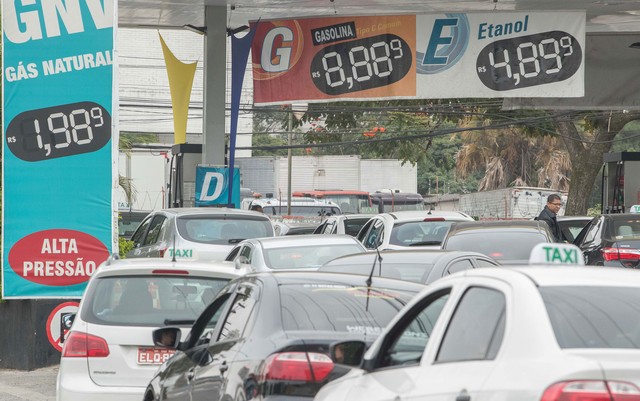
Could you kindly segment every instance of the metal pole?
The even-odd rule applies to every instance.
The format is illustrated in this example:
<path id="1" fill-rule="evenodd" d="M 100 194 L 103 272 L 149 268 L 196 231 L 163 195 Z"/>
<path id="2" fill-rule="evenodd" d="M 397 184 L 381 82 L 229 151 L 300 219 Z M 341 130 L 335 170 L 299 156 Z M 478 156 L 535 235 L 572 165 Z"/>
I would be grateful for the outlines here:
<path id="1" fill-rule="evenodd" d="M 292 145 L 292 123 L 293 115 L 292 104 L 289 109 L 288 128 L 288 174 L 287 209 L 287 213 L 290 217 L 292 214 L 291 207 L 292 185 L 292 150 L 290 146 Z"/>

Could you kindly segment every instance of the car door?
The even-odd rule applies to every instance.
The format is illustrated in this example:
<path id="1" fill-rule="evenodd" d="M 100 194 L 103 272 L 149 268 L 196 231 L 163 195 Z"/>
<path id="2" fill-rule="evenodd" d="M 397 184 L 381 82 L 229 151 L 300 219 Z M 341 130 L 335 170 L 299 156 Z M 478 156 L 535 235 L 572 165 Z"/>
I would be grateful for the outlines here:
<path id="1" fill-rule="evenodd" d="M 431 341 L 431 337 L 440 325 L 438 318 L 446 307 L 451 291 L 451 287 L 444 287 L 432 292 L 406 312 L 402 317 L 390 330 L 382 340 L 379 347 L 373 356 L 364 362 L 365 368 L 369 371 L 353 383 L 349 383 L 348 395 L 344 399 L 366 401 L 397 401 L 402 399 L 400 396 L 416 385 L 416 381 L 420 380 L 422 368 L 420 362 L 427 345 Z"/>
<path id="2" fill-rule="evenodd" d="M 257 302 L 258 291 L 256 286 L 245 284 L 238 287 L 224 318 L 220 322 L 216 331 L 215 341 L 211 341 L 208 347 L 209 358 L 206 363 L 194 367 L 193 372 L 191 395 L 191 401 L 217 401 L 222 399 L 227 391 L 231 393 L 231 397 L 235 397 L 238 386 L 237 380 L 238 374 L 237 370 L 232 367 L 233 361 L 244 343 L 243 340 L 247 334 L 246 331 L 252 321 L 254 308 Z"/>
<path id="3" fill-rule="evenodd" d="M 604 225 L 604 218 L 601 216 L 593 220 L 585 229 L 585 231 L 581 232 L 576 240 L 577 241 L 576 245 L 580 248 L 583 253 L 586 265 L 602 265 L 603 261 L 601 252 L 602 236 L 602 232 Z"/>
<path id="4" fill-rule="evenodd" d="M 144 221 L 132 238 L 135 247 L 126 255 L 129 257 L 161 257 L 161 249 L 166 251 L 166 247 L 160 245 L 160 241 L 168 223 L 167 217 L 160 214 L 155 214 Z"/>
<path id="5" fill-rule="evenodd" d="M 186 341 L 187 345 L 183 352 L 178 352 L 168 363 L 161 375 L 161 381 L 158 395 L 161 400 L 174 401 L 191 401 L 191 388 L 196 366 L 204 365 L 210 362 L 209 345 L 216 332 L 224 312 L 227 308 L 230 299 L 233 294 L 233 287 L 228 287 L 224 293 L 219 294 L 213 302 L 203 311 L 194 324 Z"/>
<path id="6" fill-rule="evenodd" d="M 413 387 L 405 393 L 401 400 L 412 401 L 447 401 L 458 400 L 479 401 L 488 399 L 482 392 L 483 385 L 497 365 L 498 361 L 497 356 L 503 341 L 505 329 L 508 286 L 503 283 L 485 279 L 477 278 L 472 284 L 465 288 L 451 316 L 446 323 L 446 330 L 441 337 L 434 338 L 422 361 L 422 370 Z"/>
<path id="7" fill-rule="evenodd" d="M 370 250 L 374 250 L 383 244 L 385 227 L 383 219 L 375 219 L 370 229 L 367 233 L 362 242 L 365 247 Z"/>

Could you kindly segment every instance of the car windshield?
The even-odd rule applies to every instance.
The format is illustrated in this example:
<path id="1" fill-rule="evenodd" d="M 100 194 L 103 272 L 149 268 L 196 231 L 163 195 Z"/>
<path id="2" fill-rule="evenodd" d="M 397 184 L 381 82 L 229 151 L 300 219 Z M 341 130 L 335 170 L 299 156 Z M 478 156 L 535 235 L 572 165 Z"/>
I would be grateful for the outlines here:
<path id="1" fill-rule="evenodd" d="M 454 235 L 448 238 L 445 247 L 449 250 L 460 250 L 478 252 L 486 255 L 498 260 L 513 260 L 528 261 L 531 251 L 536 244 L 543 242 L 548 242 L 548 240 L 543 234 L 536 232 L 513 231 L 507 232 L 489 232 L 482 230 L 478 230 L 477 232 Z"/>
<path id="2" fill-rule="evenodd" d="M 431 245 L 437 245 L 441 243 L 453 222 L 451 221 L 418 221 L 414 222 L 399 223 L 393 226 L 391 233 L 389 242 L 391 245 L 408 246 Z"/>
<path id="3" fill-rule="evenodd" d="M 637 287 L 576 286 L 547 286 L 539 289 L 543 299 L 558 343 L 561 348 L 640 348 L 640 320 L 637 315 L 640 308 L 640 292 Z"/>
<path id="4" fill-rule="evenodd" d="M 340 214 L 340 208 L 333 206 L 319 206 L 307 205 L 305 206 L 291 206 L 291 215 L 296 216 L 326 216 Z M 288 215 L 288 208 L 286 202 L 282 205 L 271 205 L 263 207 L 263 212 L 268 215 Z"/>
<path id="5" fill-rule="evenodd" d="M 267 249 L 264 250 L 265 264 L 272 269 L 286 269 L 309 268 L 316 268 L 335 258 L 346 255 L 359 253 L 364 250 L 355 243 L 353 244 L 333 244 L 306 246 L 296 246 Z"/>
<path id="6" fill-rule="evenodd" d="M 362 286 L 350 286 L 342 284 L 323 283 L 313 284 L 289 284 L 280 286 L 283 323 L 285 331 L 330 331 L 372 335 L 372 339 L 378 336 L 382 330 L 398 313 L 416 293 L 412 291 L 381 288 L 367 288 L 363 277 Z"/>
<path id="7" fill-rule="evenodd" d="M 84 298 L 87 303 L 82 312 L 82 319 L 88 322 L 109 325 L 164 326 L 166 321 L 180 321 L 189 320 L 194 321 L 228 281 L 227 279 L 188 277 L 176 275 L 167 276 L 155 275 L 153 276 L 134 276 L 106 277 L 97 279 L 89 289 Z"/>
<path id="8" fill-rule="evenodd" d="M 264 215 L 263 218 L 248 216 L 208 215 L 210 216 L 188 216 L 177 218 L 177 224 L 179 235 L 189 241 L 211 244 L 225 244 L 236 243 L 248 238 L 267 237 L 273 236 L 273 227 L 270 221 Z"/>

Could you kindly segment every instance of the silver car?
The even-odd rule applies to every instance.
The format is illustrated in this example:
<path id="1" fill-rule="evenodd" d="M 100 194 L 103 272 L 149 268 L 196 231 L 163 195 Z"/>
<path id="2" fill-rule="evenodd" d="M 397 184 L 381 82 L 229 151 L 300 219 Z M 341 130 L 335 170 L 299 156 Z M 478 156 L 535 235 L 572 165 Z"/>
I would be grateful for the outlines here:
<path id="1" fill-rule="evenodd" d="M 266 237 L 271 237 L 275 235 L 272 223 L 268 217 L 262 213 L 245 210 L 225 208 L 175 208 L 154 211 L 142 222 L 131 238 L 134 243 L 134 248 L 126 254 L 126 258 L 157 257 L 172 259 L 187 259 L 222 260 L 236 244 L 247 238 Z"/>
<path id="2" fill-rule="evenodd" d="M 234 248 L 225 259 L 225 261 L 234 261 L 237 270 L 245 272 L 250 271 L 266 271 L 286 269 L 317 269 L 328 261 L 341 256 L 359 253 L 367 251 L 362 244 L 353 237 L 346 235 L 322 234 L 308 234 L 293 236 L 283 236 L 271 238 L 256 238 L 243 241 Z"/>
<path id="3" fill-rule="evenodd" d="M 173 261 L 158 259 L 109 260 L 100 266 L 91 277 L 68 335 L 64 341 L 57 381 L 57 401 L 105 401 L 109 400 L 128 401 L 142 401 L 144 389 L 160 365 L 174 354 L 174 349 L 155 346 L 151 337 L 152 331 L 166 325 L 179 326 L 183 337 L 188 335 L 193 322 L 223 287 L 231 280 L 240 275 L 235 269 L 209 262 L 195 261 Z M 172 345 L 178 338 L 168 340 L 164 345 Z"/>

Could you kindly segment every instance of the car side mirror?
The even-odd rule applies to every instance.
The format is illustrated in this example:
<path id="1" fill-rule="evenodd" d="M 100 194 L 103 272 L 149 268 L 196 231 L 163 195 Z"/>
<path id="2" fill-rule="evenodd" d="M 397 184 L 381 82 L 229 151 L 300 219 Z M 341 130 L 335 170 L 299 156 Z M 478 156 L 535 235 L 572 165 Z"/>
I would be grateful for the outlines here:
<path id="1" fill-rule="evenodd" d="M 366 343 L 362 341 L 342 341 L 330 345 L 329 350 L 331 359 L 336 363 L 354 367 L 360 366 L 363 360 L 364 353 L 366 350 Z"/>
<path id="2" fill-rule="evenodd" d="M 240 256 L 235 259 L 234 264 L 236 270 L 240 270 L 244 268 L 250 263 L 247 257 L 245 256 Z"/>

